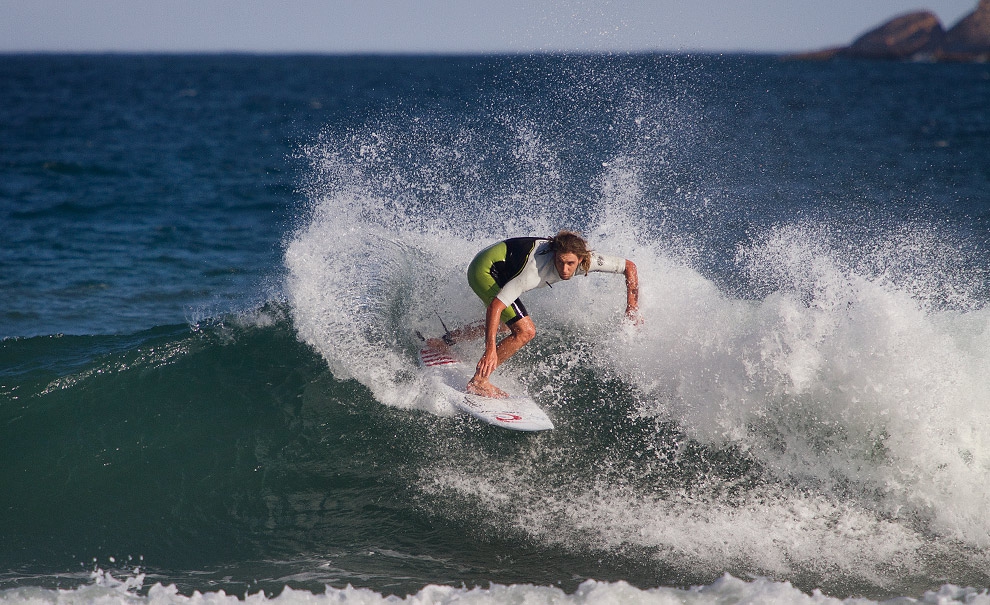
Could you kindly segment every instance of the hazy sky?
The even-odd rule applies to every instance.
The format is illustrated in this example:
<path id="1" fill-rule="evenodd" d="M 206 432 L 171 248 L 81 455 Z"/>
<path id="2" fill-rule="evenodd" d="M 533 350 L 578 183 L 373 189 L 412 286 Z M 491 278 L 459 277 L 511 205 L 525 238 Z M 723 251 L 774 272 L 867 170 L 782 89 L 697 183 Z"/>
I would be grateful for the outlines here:
<path id="1" fill-rule="evenodd" d="M 787 51 L 815 49 L 850 43 L 856 36 L 896 15 L 918 9 L 934 10 L 947 28 L 974 9 L 978 0 L 596 0 L 27 0 L 0 0 L 0 51 L 204 51 L 356 53 L 452 53 L 566 51 Z"/>

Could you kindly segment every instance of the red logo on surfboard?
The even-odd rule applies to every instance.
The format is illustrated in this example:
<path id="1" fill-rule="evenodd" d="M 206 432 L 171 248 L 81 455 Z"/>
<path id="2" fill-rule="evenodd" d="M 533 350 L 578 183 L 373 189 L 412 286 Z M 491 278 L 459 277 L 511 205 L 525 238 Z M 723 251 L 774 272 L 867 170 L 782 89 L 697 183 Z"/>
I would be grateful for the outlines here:
<path id="1" fill-rule="evenodd" d="M 496 415 L 495 417 L 497 421 L 504 422 L 512 422 L 522 420 L 523 418 L 521 415 L 509 412 L 504 412 Z"/>

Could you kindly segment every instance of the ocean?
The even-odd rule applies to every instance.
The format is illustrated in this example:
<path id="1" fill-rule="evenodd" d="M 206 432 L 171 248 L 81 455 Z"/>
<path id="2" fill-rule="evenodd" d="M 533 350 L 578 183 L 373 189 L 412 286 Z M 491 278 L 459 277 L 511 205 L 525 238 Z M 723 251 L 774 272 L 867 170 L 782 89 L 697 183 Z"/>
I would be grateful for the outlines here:
<path id="1" fill-rule="evenodd" d="M 0 603 L 207 603 L 236 601 L 294 603 L 990 603 L 990 65 L 840 61 L 813 64 L 760 55 L 321 56 L 4 55 L 0 72 Z M 557 429 L 535 435 L 504 431 L 455 414 L 416 369 L 417 332 L 434 336 L 484 315 L 463 274 L 474 253 L 504 237 L 553 234 L 559 229 L 580 230 L 596 250 L 634 260 L 639 270 L 642 325 L 624 322 L 622 277 L 594 274 L 523 295 L 537 328 L 536 339 L 498 370 L 493 381 L 528 392 L 551 416 Z M 463 342 L 455 350 L 469 361 L 480 357 L 481 342 Z"/>

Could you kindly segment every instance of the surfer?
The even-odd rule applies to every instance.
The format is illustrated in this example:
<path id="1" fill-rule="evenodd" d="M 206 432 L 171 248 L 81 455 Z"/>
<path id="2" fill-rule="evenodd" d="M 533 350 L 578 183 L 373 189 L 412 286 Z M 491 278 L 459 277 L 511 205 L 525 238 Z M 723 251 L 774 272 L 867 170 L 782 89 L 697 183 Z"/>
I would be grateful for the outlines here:
<path id="1" fill-rule="evenodd" d="M 560 231 L 554 238 L 523 237 L 504 240 L 483 250 L 475 256 L 468 269 L 468 282 L 487 307 L 484 324 L 485 350 L 467 387 L 468 392 L 489 397 L 507 397 L 506 393 L 492 384 L 488 378 L 498 366 L 518 351 L 536 335 L 535 326 L 519 296 L 524 292 L 570 279 L 579 272 L 604 272 L 624 274 L 626 282 L 626 316 L 637 324 L 641 321 L 638 315 L 638 278 L 636 266 L 632 261 L 600 254 L 589 249 L 586 241 L 579 234 L 569 231 Z M 497 335 L 504 323 L 510 334 L 497 343 Z"/>

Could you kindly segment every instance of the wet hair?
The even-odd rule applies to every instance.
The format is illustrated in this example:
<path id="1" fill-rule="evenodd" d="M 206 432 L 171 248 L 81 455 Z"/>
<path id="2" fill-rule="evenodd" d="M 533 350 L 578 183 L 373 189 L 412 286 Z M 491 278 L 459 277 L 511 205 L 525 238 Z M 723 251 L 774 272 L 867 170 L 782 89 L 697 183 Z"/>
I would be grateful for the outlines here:
<path id="1" fill-rule="evenodd" d="M 573 253 L 579 258 L 579 268 L 584 271 L 586 275 L 589 273 L 591 261 L 591 251 L 588 247 L 586 240 L 577 233 L 570 231 L 562 230 L 550 240 L 555 254 Z"/>

